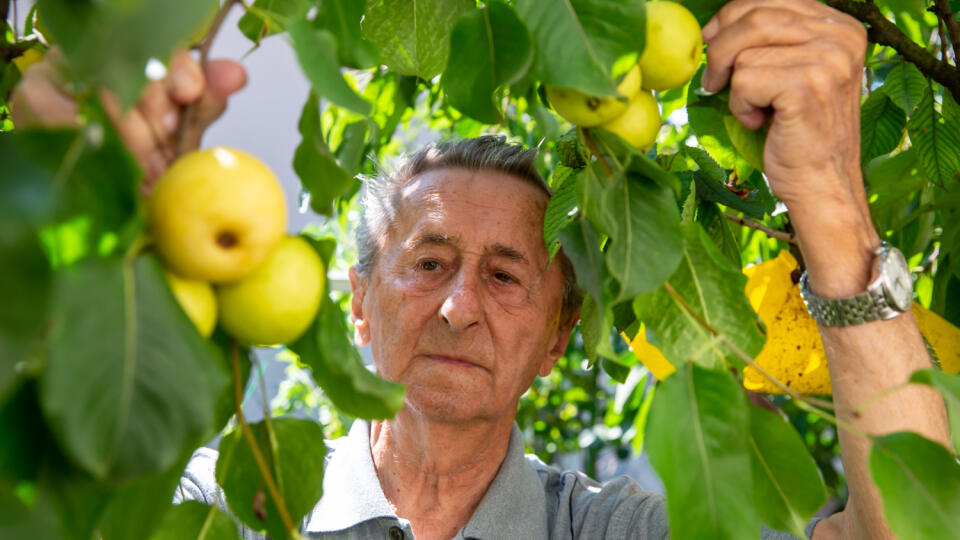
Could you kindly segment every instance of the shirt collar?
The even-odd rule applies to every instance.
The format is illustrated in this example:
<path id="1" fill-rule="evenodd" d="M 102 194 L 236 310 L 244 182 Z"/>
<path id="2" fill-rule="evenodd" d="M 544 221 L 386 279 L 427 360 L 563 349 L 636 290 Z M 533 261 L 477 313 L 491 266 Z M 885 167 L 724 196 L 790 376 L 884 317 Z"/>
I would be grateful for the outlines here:
<path id="1" fill-rule="evenodd" d="M 370 453 L 369 422 L 356 419 L 347 436 L 331 444 L 334 450 L 326 466 L 323 484 L 324 494 L 309 516 L 305 529 L 306 533 L 338 531 L 372 519 L 397 517 L 382 491 Z M 461 532 L 462 537 L 484 539 L 502 538 L 507 531 L 514 538 L 546 538 L 548 533 L 543 488 L 537 473 L 524 456 L 523 440 L 519 428 L 514 424 L 505 458 L 497 474 L 470 520 Z"/>

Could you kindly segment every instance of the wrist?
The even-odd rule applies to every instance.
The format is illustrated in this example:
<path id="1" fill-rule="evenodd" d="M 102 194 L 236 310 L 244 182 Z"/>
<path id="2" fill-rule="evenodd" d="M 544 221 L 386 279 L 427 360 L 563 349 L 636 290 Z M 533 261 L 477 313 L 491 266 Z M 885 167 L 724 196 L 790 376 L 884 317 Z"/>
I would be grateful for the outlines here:
<path id="1" fill-rule="evenodd" d="M 843 298 L 863 293 L 872 279 L 876 248 L 880 243 L 880 239 L 872 225 L 854 202 L 837 203 L 819 203 L 816 208 L 792 206 L 789 211 L 808 274 L 809 285 L 812 292 L 825 298 Z"/>

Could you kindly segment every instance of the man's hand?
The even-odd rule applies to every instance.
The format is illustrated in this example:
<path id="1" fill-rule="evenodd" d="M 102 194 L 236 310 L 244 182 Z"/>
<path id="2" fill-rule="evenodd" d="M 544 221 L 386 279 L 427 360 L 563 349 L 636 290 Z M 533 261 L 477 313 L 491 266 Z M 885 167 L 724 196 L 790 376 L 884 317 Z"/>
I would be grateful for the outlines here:
<path id="1" fill-rule="evenodd" d="M 707 68 L 702 80 L 705 90 L 716 91 L 730 83 L 730 110 L 746 127 L 754 129 L 770 122 L 763 163 L 773 191 L 787 206 L 804 256 L 812 292 L 825 297 L 848 297 L 864 293 L 871 278 L 871 268 L 879 238 L 871 222 L 860 169 L 859 115 L 861 79 L 866 41 L 861 23 L 813 0 L 735 0 L 727 4 L 704 28 L 704 40 L 708 43 Z M 898 431 L 914 431 L 941 444 L 950 445 L 943 401 L 934 389 L 916 385 L 894 388 L 907 381 L 914 370 L 932 367 L 913 315 L 909 311 L 893 319 L 845 327 L 819 327 L 827 356 L 838 419 L 864 433 L 877 435 Z M 839 439 L 850 495 L 845 510 L 817 524 L 814 538 L 893 538 L 884 518 L 882 503 L 867 466 L 871 440 L 840 428 Z M 873 404 L 856 414 L 851 411 L 870 400 Z"/>
<path id="2" fill-rule="evenodd" d="M 704 89 L 715 92 L 730 83 L 730 110 L 747 127 L 753 129 L 770 122 L 763 161 L 773 192 L 787 205 L 807 263 L 812 289 L 822 296 L 846 296 L 863 292 L 869 280 L 869 265 L 879 240 L 871 224 L 860 169 L 860 129 L 859 112 L 866 34 L 861 22 L 813 0 L 737 0 L 727 4 L 704 28 L 704 39 L 708 43 L 707 68 L 702 80 Z"/>
<path id="3" fill-rule="evenodd" d="M 238 63 L 228 60 L 212 60 L 202 69 L 187 51 L 178 51 L 173 56 L 167 75 L 161 81 L 153 81 L 148 84 L 139 102 L 128 111 L 123 111 L 114 96 L 106 91 L 99 92 L 103 104 L 126 144 L 145 170 L 144 191 L 149 192 L 153 182 L 164 172 L 175 156 L 176 137 L 180 126 L 183 107 L 196 102 L 195 112 L 184 134 L 184 149 L 198 148 L 204 130 L 224 112 L 227 98 L 246 84 L 246 72 Z M 53 47 L 44 59 L 27 70 L 10 100 L 14 124 L 19 128 L 72 126 L 77 124 L 77 107 L 75 101 L 64 89 L 64 83 L 57 66 L 63 59 L 59 50 Z"/>

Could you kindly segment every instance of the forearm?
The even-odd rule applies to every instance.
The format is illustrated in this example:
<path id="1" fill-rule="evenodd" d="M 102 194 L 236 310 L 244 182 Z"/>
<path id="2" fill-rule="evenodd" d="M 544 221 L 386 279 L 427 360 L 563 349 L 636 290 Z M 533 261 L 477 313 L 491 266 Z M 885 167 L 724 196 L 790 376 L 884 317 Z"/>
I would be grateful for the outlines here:
<path id="1" fill-rule="evenodd" d="M 857 432 L 876 435 L 899 431 L 914 431 L 941 444 L 950 444 L 943 400 L 932 388 L 918 385 L 902 386 L 915 370 L 932 367 L 913 315 L 909 311 L 893 319 L 845 327 L 819 327 L 828 360 L 837 416 L 843 425 L 850 425 L 854 431 L 842 428 L 838 430 L 842 457 L 850 495 L 846 510 L 817 526 L 815 538 L 893 538 L 883 518 L 882 503 L 869 471 L 870 441 Z M 873 248 L 880 242 L 867 217 L 841 202 L 838 208 L 819 208 L 818 216 L 791 211 L 807 265 L 812 292 L 820 296 L 840 298 L 863 293 L 872 277 Z M 872 403 L 857 414 L 853 410 L 868 402 Z"/>

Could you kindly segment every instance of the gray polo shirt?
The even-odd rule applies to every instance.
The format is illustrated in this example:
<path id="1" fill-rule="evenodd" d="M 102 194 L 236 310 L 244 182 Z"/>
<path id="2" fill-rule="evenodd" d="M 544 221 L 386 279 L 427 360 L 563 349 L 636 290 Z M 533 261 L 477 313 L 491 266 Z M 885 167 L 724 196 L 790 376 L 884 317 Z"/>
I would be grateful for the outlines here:
<path id="1" fill-rule="evenodd" d="M 553 540 L 598 539 L 663 539 L 669 536 L 663 495 L 643 490 L 633 479 L 623 476 L 601 484 L 578 472 L 562 471 L 544 464 L 533 455 L 525 455 L 521 431 L 514 424 L 506 456 L 494 480 L 467 524 L 455 535 L 454 540 L 548 539 Z M 409 521 L 396 516 L 381 489 L 370 451 L 368 422 L 357 420 L 346 437 L 329 442 L 323 485 L 323 497 L 301 523 L 301 534 L 310 539 L 337 540 L 381 539 L 388 540 L 409 540 L 414 539 Z M 188 466 L 175 496 L 175 502 L 192 499 L 226 508 L 222 492 L 215 483 L 216 451 L 204 448 L 197 451 Z M 763 540 L 788 540 L 796 537 L 764 528 Z M 264 536 L 241 526 L 240 534 L 244 540 L 263 540 Z M 810 536 L 814 520 L 805 531 Z"/>

